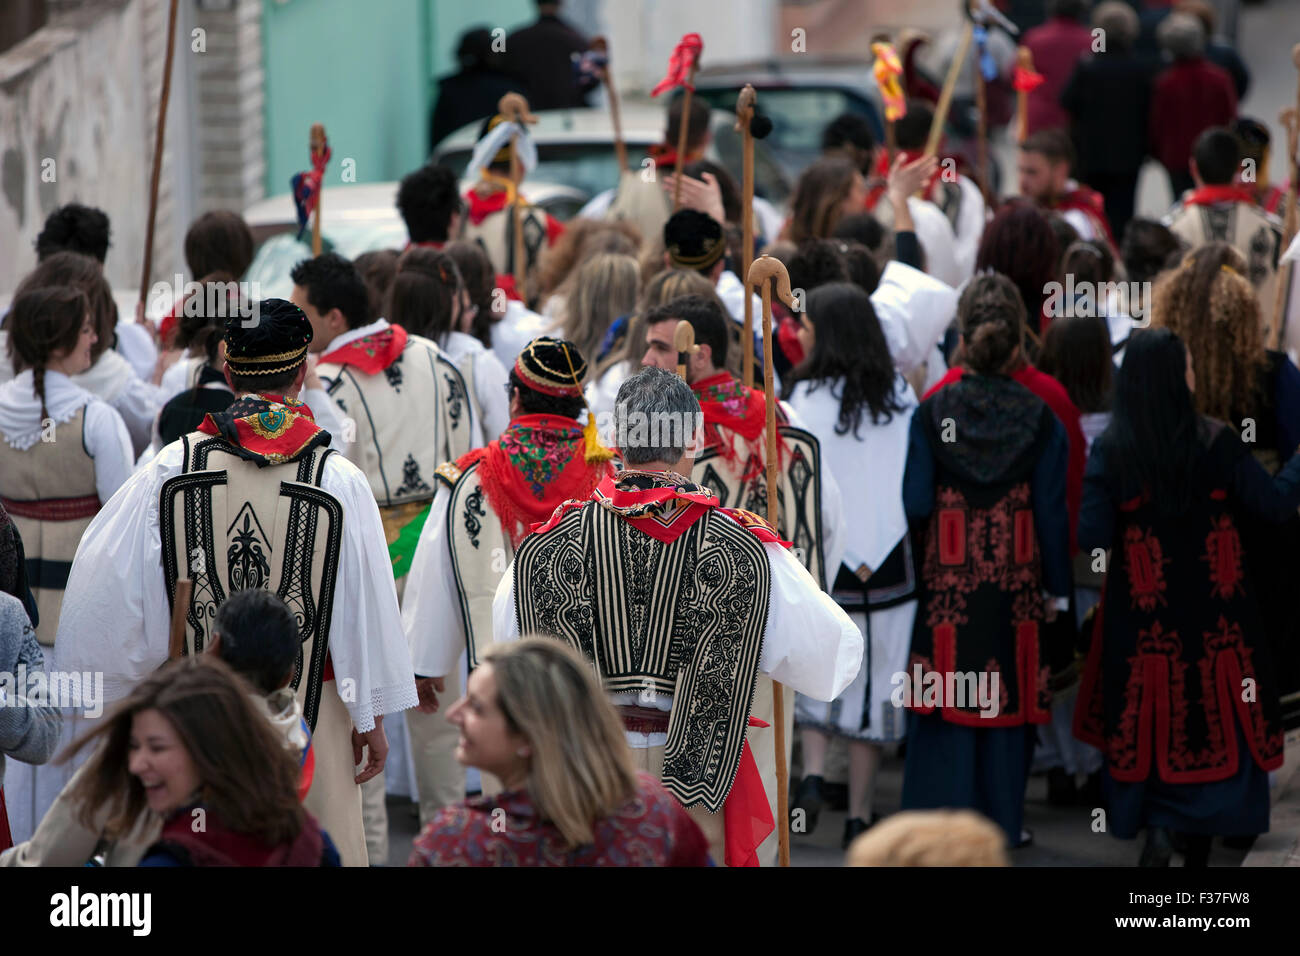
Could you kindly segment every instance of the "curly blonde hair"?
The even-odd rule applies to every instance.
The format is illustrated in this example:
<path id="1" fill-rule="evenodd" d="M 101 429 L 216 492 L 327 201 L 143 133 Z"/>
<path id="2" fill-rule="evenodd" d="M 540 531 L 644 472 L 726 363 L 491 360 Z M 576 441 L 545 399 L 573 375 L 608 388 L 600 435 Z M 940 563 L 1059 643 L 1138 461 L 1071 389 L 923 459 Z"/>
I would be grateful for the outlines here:
<path id="1" fill-rule="evenodd" d="M 1212 242 L 1189 253 L 1178 267 L 1159 281 L 1153 293 L 1152 326 L 1173 331 L 1186 343 L 1196 375 L 1195 402 L 1199 413 L 1226 421 L 1256 405 L 1267 361 L 1260 307 L 1253 285 L 1245 278 L 1246 264 L 1240 253 L 1225 242 Z"/>
<path id="2" fill-rule="evenodd" d="M 877 824 L 852 843 L 846 856 L 846 865 L 852 867 L 1007 867 L 1009 863 L 1005 850 L 1006 838 L 1001 829 L 981 815 L 969 810 L 936 810 L 932 811 L 909 811 L 896 814 Z"/>

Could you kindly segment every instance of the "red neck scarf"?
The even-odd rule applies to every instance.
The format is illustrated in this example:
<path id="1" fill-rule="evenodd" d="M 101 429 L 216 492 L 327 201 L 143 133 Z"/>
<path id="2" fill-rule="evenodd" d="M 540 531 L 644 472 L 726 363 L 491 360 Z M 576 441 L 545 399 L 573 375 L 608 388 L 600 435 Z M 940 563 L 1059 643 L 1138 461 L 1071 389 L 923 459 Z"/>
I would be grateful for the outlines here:
<path id="1" fill-rule="evenodd" d="M 363 373 L 370 375 L 377 374 L 390 366 L 400 357 L 407 341 L 407 332 L 401 326 L 390 325 L 385 328 L 332 350 L 321 357 L 320 362 L 353 366 Z"/>
<path id="2" fill-rule="evenodd" d="M 722 435 L 722 430 L 734 431 L 739 435 L 749 450 L 749 466 L 741 476 L 742 480 L 750 481 L 760 473 L 765 457 L 764 434 L 766 423 L 766 404 L 764 392 L 744 385 L 729 373 L 724 371 L 691 384 L 703 412 L 705 448 L 718 446 L 724 459 L 735 473 L 738 469 L 737 453 L 733 443 Z M 784 423 L 784 417 L 778 405 L 777 422 Z"/>
<path id="3" fill-rule="evenodd" d="M 607 461 L 589 466 L 585 460 L 586 449 L 582 426 L 572 419 L 560 416 L 531 414 L 515 418 L 498 439 L 461 457 L 456 465 L 463 470 L 479 461 L 479 478 L 493 509 L 516 546 L 534 525 L 549 518 L 561 504 L 570 499 L 586 499 L 613 469 Z"/>
<path id="4" fill-rule="evenodd" d="M 466 192 L 466 198 L 470 222 L 476 226 L 480 224 L 490 215 L 506 208 L 509 203 L 509 196 L 507 191 L 502 189 L 483 195 L 477 187 Z"/>
<path id="5" fill-rule="evenodd" d="M 224 411 L 207 414 L 196 430 L 205 434 L 220 436 L 230 444 L 235 454 L 262 467 L 294 461 L 317 446 L 327 446 L 331 440 L 330 434 L 316 425 L 310 408 L 304 403 L 278 395 L 265 393 L 240 397 Z"/>
<path id="6" fill-rule="evenodd" d="M 1076 187 L 1056 198 L 1049 208 L 1061 211 L 1076 210 L 1082 212 L 1093 222 L 1095 226 L 1106 238 L 1113 249 L 1115 243 L 1105 211 L 1104 199 L 1101 194 L 1086 186 L 1076 184 Z"/>
<path id="7" fill-rule="evenodd" d="M 1247 188 L 1237 184 L 1224 184 L 1220 185 L 1205 185 L 1188 192 L 1183 200 L 1184 205 L 1192 206 L 1201 205 L 1210 205 L 1228 202 L 1255 205 L 1256 199 L 1253 193 Z"/>

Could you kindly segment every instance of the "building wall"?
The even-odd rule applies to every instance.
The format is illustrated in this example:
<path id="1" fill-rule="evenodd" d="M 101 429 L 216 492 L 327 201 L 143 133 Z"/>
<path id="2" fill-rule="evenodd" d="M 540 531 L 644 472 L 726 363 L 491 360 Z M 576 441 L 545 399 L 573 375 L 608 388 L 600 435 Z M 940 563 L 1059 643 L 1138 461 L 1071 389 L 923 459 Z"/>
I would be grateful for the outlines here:
<path id="1" fill-rule="evenodd" d="M 430 9 L 423 0 L 387 0 L 365 3 L 354 0 L 277 0 L 263 4 L 263 27 L 266 109 L 266 195 L 287 194 L 291 175 L 309 168 L 309 133 L 312 123 L 323 123 L 333 152 L 326 185 L 340 185 L 345 168 L 354 168 L 356 182 L 375 182 L 399 178 L 426 158 L 429 90 Z"/>
<path id="2" fill-rule="evenodd" d="M 60 204 L 75 200 L 104 208 L 112 222 L 112 243 L 105 269 L 114 286 L 135 286 L 139 281 L 145 227 L 147 166 L 142 144 L 148 127 L 142 43 L 144 29 L 141 0 L 90 4 L 57 19 L 0 56 L 0 292 L 9 292 L 35 264 L 34 241 L 47 215 Z"/>

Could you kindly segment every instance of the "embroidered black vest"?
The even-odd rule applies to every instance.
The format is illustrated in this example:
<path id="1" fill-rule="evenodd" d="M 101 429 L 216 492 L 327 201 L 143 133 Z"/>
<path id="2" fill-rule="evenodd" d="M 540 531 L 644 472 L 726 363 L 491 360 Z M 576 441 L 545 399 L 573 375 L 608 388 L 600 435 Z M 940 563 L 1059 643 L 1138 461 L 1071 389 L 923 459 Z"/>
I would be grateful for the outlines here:
<path id="1" fill-rule="evenodd" d="M 332 607 L 342 539 L 343 511 L 338 500 L 318 487 L 330 450 L 316 446 L 295 461 L 262 467 L 238 457 L 224 439 L 195 432 L 185 436 L 182 472 L 164 483 L 160 493 L 160 528 L 164 574 L 170 606 L 174 601 L 176 580 L 183 577 L 193 580 L 193 592 L 186 620 L 185 654 L 201 653 L 211 638 L 214 614 L 229 594 L 252 586 L 272 590 L 289 606 L 298 621 L 302 643 L 292 682 L 309 724 L 314 729 L 326 667 Z"/>
<path id="2" fill-rule="evenodd" d="M 771 570 L 764 548 L 755 535 L 713 508 L 670 543 L 661 542 L 595 501 L 569 512 L 553 529 L 524 538 L 515 561 L 516 608 L 520 634 L 554 636 L 569 643 L 590 661 L 607 692 L 652 692 L 672 695 L 662 777 L 664 786 L 686 807 L 701 803 L 712 812 L 721 809 L 737 772 L 753 699 L 770 598 Z"/>

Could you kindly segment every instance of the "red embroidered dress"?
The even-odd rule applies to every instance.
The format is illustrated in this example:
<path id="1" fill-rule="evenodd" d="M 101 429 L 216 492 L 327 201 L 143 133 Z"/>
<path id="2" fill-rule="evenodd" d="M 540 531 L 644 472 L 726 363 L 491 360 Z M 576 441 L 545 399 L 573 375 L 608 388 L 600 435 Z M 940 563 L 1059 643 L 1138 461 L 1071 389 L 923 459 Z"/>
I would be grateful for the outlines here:
<path id="1" fill-rule="evenodd" d="M 1145 497 L 1119 504 L 1100 621 L 1096 626 L 1075 715 L 1075 735 L 1104 751 L 1112 778 L 1122 782 L 1143 781 L 1154 772 L 1166 783 L 1208 783 L 1236 776 L 1241 760 L 1252 760 L 1264 771 L 1282 766 L 1283 748 L 1280 708 L 1271 658 L 1247 573 L 1236 503 L 1229 492 L 1234 464 L 1249 452 L 1233 430 L 1215 422 L 1208 444 L 1206 467 L 1198 469 L 1191 509 L 1175 516 L 1165 516 Z M 1249 753 L 1240 752 L 1236 725 L 1242 728 Z"/>

